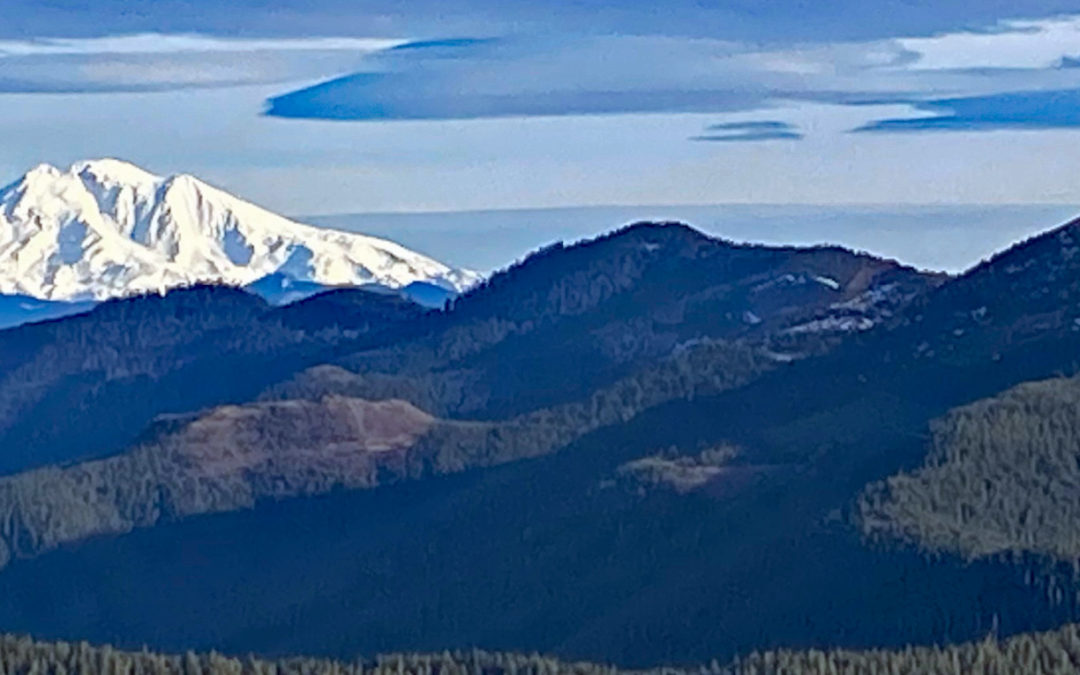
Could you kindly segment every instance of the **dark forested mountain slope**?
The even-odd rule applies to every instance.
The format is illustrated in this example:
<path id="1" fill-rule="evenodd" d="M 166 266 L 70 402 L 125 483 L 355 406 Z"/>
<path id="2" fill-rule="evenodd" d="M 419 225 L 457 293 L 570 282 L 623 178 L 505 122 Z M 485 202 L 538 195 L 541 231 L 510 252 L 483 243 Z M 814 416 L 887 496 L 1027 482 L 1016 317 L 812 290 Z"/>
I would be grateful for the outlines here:
<path id="1" fill-rule="evenodd" d="M 206 286 L 171 292 L 164 296 L 146 296 L 106 302 L 83 315 L 0 331 L 0 472 L 119 451 L 131 443 L 154 416 L 254 397 L 262 388 L 315 361 L 340 341 L 362 342 L 422 315 L 420 307 L 394 297 L 360 291 L 338 291 L 282 308 L 272 308 L 260 299 L 241 290 Z"/>
<path id="2" fill-rule="evenodd" d="M 811 463 L 759 464 L 750 434 L 732 440 L 746 456 L 724 479 L 686 495 L 661 490 L 641 495 L 610 484 L 622 465 L 685 438 L 694 444 L 701 436 L 690 431 L 672 436 L 670 429 L 699 422 L 684 405 L 675 405 L 598 432 L 549 457 L 374 490 L 263 504 L 250 511 L 191 519 L 16 562 L 0 574 L 0 621 L 11 629 L 51 637 L 78 637 L 165 648 L 198 647 L 280 654 L 300 651 L 341 656 L 402 647 L 437 650 L 461 644 L 552 652 L 634 665 L 695 661 L 771 646 L 847 645 L 864 646 L 981 637 L 997 621 L 1004 632 L 1051 626 L 1062 619 L 1005 566 L 934 563 L 915 554 L 870 551 L 829 512 L 844 505 L 863 477 Z M 712 404 L 716 422 L 706 435 L 722 439 L 747 410 Z M 830 448 L 833 453 L 859 449 L 847 445 Z M 811 449 L 829 440 L 810 439 Z M 756 426 L 772 419 L 746 419 Z M 898 449 L 895 438 L 882 451 Z"/>
<path id="3" fill-rule="evenodd" d="M 552 248 L 497 276 L 444 311 L 419 315 L 380 306 L 386 321 L 361 319 L 315 330 L 321 317 L 344 313 L 332 294 L 286 310 L 257 309 L 244 325 L 272 326 L 273 345 L 245 361 L 219 349 L 199 363 L 225 370 L 262 367 L 249 390 L 216 389 L 175 402 L 174 413 L 190 412 L 228 391 L 260 401 L 164 419 L 146 428 L 139 449 L 114 457 L 109 467 L 126 467 L 153 447 L 180 454 L 188 471 L 220 469 L 218 476 L 252 491 L 240 509 L 177 509 L 167 472 L 100 471 L 91 514 L 75 509 L 72 521 L 84 526 L 124 501 L 119 485 L 134 485 L 150 496 L 123 513 L 155 516 L 129 534 L 84 540 L 86 535 L 127 531 L 101 527 L 34 547 L 64 511 L 43 497 L 70 493 L 17 475 L 2 485 L 21 496 L 2 512 L 9 544 L 19 554 L 0 575 L 0 626 L 46 637 L 89 638 L 132 646 L 223 648 L 235 652 L 354 654 L 404 648 L 436 650 L 469 644 L 491 649 L 540 650 L 627 664 L 687 663 L 770 647 L 888 646 L 981 638 L 1051 628 L 1076 617 L 1077 608 L 1032 583 L 1028 570 L 1003 559 L 928 558 L 912 547 L 870 544 L 850 521 L 859 495 L 873 483 L 919 466 L 926 456 L 931 419 L 1027 380 L 1073 373 L 1080 331 L 1075 329 L 1080 256 L 1073 255 L 1074 224 L 1027 243 L 951 281 L 836 249 L 737 247 L 678 226 L 636 226 L 580 246 Z M 346 417 L 325 416 L 342 405 L 351 414 L 396 396 L 422 428 L 401 447 L 401 463 L 370 465 L 348 443 L 360 443 Z M 268 410 L 286 410 L 287 429 L 263 419 Z M 200 339 L 216 346 L 232 332 L 207 331 Z M 161 382 L 197 382 L 186 369 Z M 83 464 L 60 471 L 66 477 L 89 469 Z"/>
<path id="4" fill-rule="evenodd" d="M 780 359 L 796 359 L 829 347 L 837 337 L 859 332 L 891 316 L 912 297 L 940 283 L 943 278 L 839 248 L 794 248 L 741 245 L 708 237 L 681 224 L 639 224 L 579 245 L 549 247 L 496 276 L 456 301 L 440 328 L 419 338 L 355 353 L 336 362 L 377 382 L 384 374 L 422 389 L 414 403 L 429 405 L 438 414 L 499 418 L 578 399 L 678 350 L 705 340 L 752 342 L 775 351 Z"/>
<path id="5" fill-rule="evenodd" d="M 284 305 L 267 316 L 289 328 L 312 332 L 325 329 L 339 329 L 347 334 L 366 335 L 394 326 L 418 320 L 429 313 L 425 308 L 398 295 L 357 289 L 334 289 L 314 295 L 302 301 Z"/>
<path id="6" fill-rule="evenodd" d="M 622 423 L 653 406 L 737 387 L 776 366 L 830 347 L 840 337 L 887 319 L 907 298 L 938 281 L 891 263 L 837 249 L 793 249 L 739 246 L 705 237 L 682 225 L 639 225 L 577 247 L 544 251 L 473 292 L 448 313 L 429 313 L 399 298 L 357 291 L 332 291 L 273 311 L 236 291 L 203 288 L 156 301 L 146 298 L 108 305 L 82 319 L 41 334 L 44 343 L 76 343 L 39 389 L 60 392 L 81 411 L 44 427 L 20 418 L 9 438 L 26 429 L 36 456 L 8 458 L 15 465 L 125 451 L 138 423 L 153 415 L 248 398 L 274 378 L 339 351 L 394 339 L 393 346 L 376 348 L 377 359 L 395 353 L 396 372 L 356 374 L 324 364 L 267 391 L 261 405 L 171 416 L 142 435 L 134 453 L 57 472 L 44 471 L 0 483 L 0 511 L 10 523 L 0 535 L 0 561 L 12 555 L 30 556 L 95 534 L 124 532 L 172 518 L 251 506 L 255 498 L 318 493 L 340 486 L 369 487 L 390 481 L 507 462 L 552 452 L 597 429 Z M 270 448 L 278 443 L 271 418 L 259 411 L 325 410 L 347 400 L 366 410 L 370 399 L 404 398 L 426 410 L 484 408 L 483 395 L 502 392 L 519 408 L 550 391 L 562 402 L 548 408 L 526 409 L 497 424 L 439 425 L 403 449 L 400 463 L 372 463 L 381 478 L 352 476 L 337 467 L 341 455 L 362 447 L 363 424 L 333 441 L 325 438 L 320 415 L 301 415 L 291 433 L 312 439 L 285 445 L 319 458 L 303 480 Z M 197 428 L 201 445 L 231 458 L 246 475 L 202 476 L 187 470 L 192 458 L 156 436 L 173 427 L 180 438 Z M 270 472 L 239 462 L 234 451 L 239 438 L 266 446 Z M 110 385 L 105 394 L 74 386 L 68 375 Z M 115 339 L 116 326 L 131 324 L 142 334 L 132 339 Z M 73 424 L 88 432 L 85 443 L 64 444 Z M 453 369 L 416 372 L 425 357 Z M 123 347 L 101 367 L 93 361 L 103 349 Z M 135 401 L 120 412 L 99 413 L 126 397 Z M 245 437 L 220 419 L 244 419 Z M 595 389 L 598 374 L 622 376 Z M 491 320 L 510 328 L 492 333 L 482 327 Z M 53 440 L 64 455 L 51 455 L 42 446 Z M 142 398 L 152 388 L 167 388 L 165 396 Z M 30 375 L 41 375 L 42 363 L 31 363 Z M 180 328 L 188 320 L 195 328 L 189 335 Z M 265 490 L 268 480 L 284 487 Z M 456 387 L 445 386 L 448 371 Z"/>
<path id="7" fill-rule="evenodd" d="M 731 345 L 708 345 L 685 351 L 646 371 L 593 393 L 585 400 L 541 410 L 499 422 L 440 421 L 402 400 L 373 401 L 338 395 L 282 400 L 273 398 L 245 405 L 226 405 L 196 413 L 159 416 L 131 451 L 62 468 L 49 467 L 0 478 L 0 568 L 13 557 L 32 557 L 64 544 L 203 514 L 249 508 L 260 500 L 318 494 L 340 488 L 367 489 L 398 482 L 496 465 L 549 454 L 595 430 L 622 423 L 661 403 L 739 387 L 776 364 L 753 349 Z"/>
<path id="8" fill-rule="evenodd" d="M 992 557 L 1037 558 L 1075 568 L 1080 562 L 1080 391 L 1080 381 L 1076 376 L 1025 383 L 994 396 L 953 410 L 935 422 L 925 464 L 916 471 L 902 472 L 870 487 L 860 501 L 860 525 L 868 534 L 883 539 L 899 539 L 933 552 L 947 552 L 973 559 Z"/>
<path id="9" fill-rule="evenodd" d="M 886 317 L 940 278 L 839 249 L 799 249 L 736 245 L 704 236 L 682 225 L 637 225 L 594 241 L 540 252 L 459 300 L 449 312 L 425 312 L 398 297 L 360 291 L 333 291 L 278 309 L 237 290 L 207 287 L 106 303 L 86 315 L 0 333 L 0 474 L 36 465 L 120 452 L 159 414 L 189 412 L 211 405 L 243 401 L 309 367 L 336 361 L 368 377 L 352 395 L 375 399 L 390 390 L 437 415 L 500 418 L 586 398 L 599 386 L 608 386 L 667 355 L 705 340 L 748 341 L 778 352 L 777 359 L 800 358 Z M 317 372 L 304 383 L 309 395 L 337 393 L 334 383 L 320 383 Z"/>
<path id="10" fill-rule="evenodd" d="M 1059 250 L 1037 266 L 1023 267 L 1030 244 L 925 294 L 876 328 L 846 339 L 830 352 L 772 365 L 732 387 L 666 398 L 578 434 L 542 457 L 359 492 L 333 492 L 309 499 L 256 503 L 254 509 L 172 522 L 117 538 L 101 538 L 14 563 L 0 575 L 0 621 L 10 628 L 52 637 L 83 637 L 176 649 L 188 646 L 340 655 L 400 648 L 439 649 L 467 644 L 503 649 L 539 649 L 630 664 L 695 661 L 774 646 L 837 645 L 859 647 L 980 638 L 995 627 L 1004 634 L 1055 627 L 1075 611 L 1027 584 L 1024 571 L 1002 560 L 967 563 L 958 557 L 925 558 L 914 550 L 867 546 L 847 518 L 864 485 L 922 462 L 931 418 L 1019 382 L 1070 368 L 1080 337 L 1065 321 L 1030 330 L 1023 294 L 1070 293 L 1080 274 Z M 359 360 L 403 356 L 406 368 L 450 362 L 453 330 L 472 325 L 461 308 L 427 321 L 448 325 Z M 759 306 L 761 323 L 733 318 L 740 337 L 724 344 L 759 350 L 783 330 L 751 340 L 755 327 L 775 319 Z M 586 336 L 592 324 L 553 317 L 552 321 Z M 749 273 L 741 297 L 767 282 Z M 494 332 L 491 344 L 512 344 L 518 334 Z M 1028 276 L 1006 273 L 1012 264 L 1031 271 Z M 629 297 L 646 310 L 664 305 Z M 464 354 L 481 354 L 466 340 Z M 1002 264 L 1005 274 L 985 271 Z M 678 482 L 662 478 L 677 470 Z"/>
<path id="11" fill-rule="evenodd" d="M 915 325 L 902 335 L 923 337 L 915 344 L 916 356 L 956 365 L 980 364 L 987 357 L 998 361 L 1008 352 L 1028 344 L 1058 340 L 1080 331 L 1080 221 L 1074 221 L 1009 249 L 932 292 L 917 298 L 905 314 L 905 322 Z M 1066 364 L 1072 366 L 1076 361 L 1069 360 Z"/>

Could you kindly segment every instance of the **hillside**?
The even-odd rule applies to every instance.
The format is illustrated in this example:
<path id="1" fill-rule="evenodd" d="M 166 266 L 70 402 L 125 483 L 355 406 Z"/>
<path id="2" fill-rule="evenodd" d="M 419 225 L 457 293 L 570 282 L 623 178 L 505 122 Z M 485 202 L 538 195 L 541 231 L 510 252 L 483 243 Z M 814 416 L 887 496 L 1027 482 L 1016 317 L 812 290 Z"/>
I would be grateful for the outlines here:
<path id="1" fill-rule="evenodd" d="M 395 401 L 372 402 L 334 397 L 317 403 L 291 402 L 221 407 L 193 421 L 162 419 L 158 425 L 177 429 L 128 453 L 64 468 L 44 468 L 0 481 L 0 520 L 8 524 L 0 535 L 0 567 L 16 556 L 28 557 L 92 536 L 125 533 L 137 527 L 149 527 L 164 519 L 249 508 L 259 499 L 321 493 L 336 488 L 373 487 L 410 470 L 409 450 L 438 423 L 434 419 L 406 403 Z"/>
<path id="2" fill-rule="evenodd" d="M 106 302 L 79 316 L 0 331 L 0 473 L 116 452 L 130 445 L 156 415 L 187 411 L 253 397 L 264 387 L 311 363 L 314 358 L 345 339 L 356 345 L 425 315 L 423 309 L 396 297 L 359 291 L 341 291 L 281 308 L 272 308 L 255 296 L 233 288 L 197 287 L 159 296 L 144 296 Z"/>
<path id="3" fill-rule="evenodd" d="M 162 510 L 138 526 L 130 515 L 117 527 L 96 515 L 43 547 L 54 523 L 76 522 L 58 497 L 71 489 L 21 473 L 4 482 L 39 497 L 53 520 L 34 520 L 34 499 L 8 500 L 4 509 L 17 556 L 0 575 L 0 620 L 13 631 L 173 650 L 191 648 L 330 656 L 473 645 L 492 650 L 532 650 L 634 666 L 695 663 L 768 649 L 898 647 L 1047 630 L 1077 618 L 1077 605 L 1049 594 L 1027 566 L 996 557 L 976 559 L 866 542 L 850 517 L 865 486 L 922 464 L 932 419 L 1023 382 L 1071 370 L 1080 337 L 1067 320 L 1038 323 L 1043 295 L 1069 294 L 1080 280 L 1080 262 L 1061 253 L 1062 229 L 947 281 L 838 249 L 783 249 L 732 245 L 674 225 L 639 225 L 582 245 L 546 250 L 458 299 L 447 311 L 422 314 L 365 334 L 308 343 L 281 376 L 231 400 L 240 407 L 176 406 L 173 416 L 139 426 L 139 448 L 117 444 L 106 466 L 126 468 L 94 484 L 106 515 L 125 485 L 145 485 L 149 495 L 171 495 L 166 471 L 128 471 L 138 453 L 169 447 L 182 454 L 238 469 L 225 475 L 249 498 L 222 509 Z M 357 435 L 318 441 L 339 427 L 316 414 L 329 404 L 376 406 L 390 398 L 433 421 L 392 463 L 353 481 L 340 470 L 364 465 Z M 263 414 L 277 409 L 309 411 L 280 430 Z M 92 468 L 77 463 L 63 470 L 73 477 Z M 337 296 L 323 296 L 334 316 Z"/>
<path id="4" fill-rule="evenodd" d="M 0 449 L 0 472 L 118 452 L 129 446 L 157 414 L 191 412 L 210 406 L 264 397 L 291 398 L 288 381 L 299 373 L 304 397 L 338 393 L 368 399 L 401 397 L 439 417 L 502 419 L 587 398 L 680 350 L 713 340 L 753 343 L 780 363 L 827 349 L 839 339 L 891 316 L 906 300 L 941 280 L 888 262 L 836 249 L 785 249 L 733 245 L 676 225 L 639 225 L 581 245 L 538 253 L 457 301 L 450 311 L 425 313 L 396 297 L 358 291 L 336 291 L 276 309 L 237 291 L 205 288 L 107 303 L 91 313 L 64 321 L 0 333 Z M 332 363 L 361 375 L 341 391 L 341 378 L 321 383 L 321 370 L 303 370 Z"/>
<path id="5" fill-rule="evenodd" d="M 198 515 L 247 509 L 265 500 L 320 494 L 339 489 L 370 489 L 399 482 L 503 464 L 549 454 L 598 429 L 619 424 L 660 403 L 738 387 L 770 367 L 767 357 L 744 348 L 714 346 L 690 350 L 663 364 L 598 391 L 585 400 L 527 414 L 501 422 L 467 422 L 438 420 L 401 399 L 373 401 L 338 395 L 223 406 L 192 414 L 159 416 L 131 451 L 62 468 L 49 467 L 0 478 L 0 522 L 8 523 L 0 532 L 0 569 L 14 557 L 33 557 L 60 546 L 102 535 L 116 534 Z"/>
<path id="6" fill-rule="evenodd" d="M 740 245 L 706 236 L 686 226 L 673 223 L 641 223 L 571 247 L 552 246 L 495 276 L 455 301 L 444 327 L 420 338 L 374 349 L 357 350 L 333 363 L 375 381 L 394 380 L 402 392 L 420 387 L 413 402 L 439 415 L 499 418 L 579 399 L 681 349 L 709 341 L 751 343 L 770 351 L 778 361 L 794 360 L 828 349 L 838 340 L 888 320 L 909 300 L 944 279 L 872 257 L 836 248 L 793 248 Z"/>
<path id="7" fill-rule="evenodd" d="M 933 551 L 945 551 L 973 558 L 1010 554 L 1033 554 L 1073 565 L 1080 561 L 1080 505 L 1078 498 L 1080 442 L 1080 382 L 1074 377 L 1021 384 L 996 396 L 955 409 L 934 424 L 930 450 L 923 467 L 870 486 L 860 504 L 860 519 L 864 532 L 875 537 L 901 539 Z"/>

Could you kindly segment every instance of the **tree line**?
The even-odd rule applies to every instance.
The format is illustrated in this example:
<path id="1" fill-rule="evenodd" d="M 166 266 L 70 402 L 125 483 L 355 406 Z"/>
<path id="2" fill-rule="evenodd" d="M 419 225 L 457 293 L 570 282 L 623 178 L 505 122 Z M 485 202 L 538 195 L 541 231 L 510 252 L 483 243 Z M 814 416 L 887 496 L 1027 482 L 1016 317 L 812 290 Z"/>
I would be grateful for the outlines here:
<path id="1" fill-rule="evenodd" d="M 598 663 L 569 661 L 546 655 L 462 650 L 433 653 L 397 653 L 350 661 L 299 657 L 270 659 L 254 656 L 236 657 L 213 653 L 163 654 L 147 650 L 129 651 L 81 643 L 39 641 L 23 636 L 0 635 L 0 675 L 882 675 L 1016 675 L 1060 675 L 1080 670 L 1080 625 L 1072 624 L 1055 631 L 1025 634 L 1004 639 L 988 637 L 982 641 L 936 647 L 910 647 L 894 650 L 805 649 L 758 652 L 723 664 L 716 661 L 698 666 L 658 667 L 645 670 L 631 670 Z"/>

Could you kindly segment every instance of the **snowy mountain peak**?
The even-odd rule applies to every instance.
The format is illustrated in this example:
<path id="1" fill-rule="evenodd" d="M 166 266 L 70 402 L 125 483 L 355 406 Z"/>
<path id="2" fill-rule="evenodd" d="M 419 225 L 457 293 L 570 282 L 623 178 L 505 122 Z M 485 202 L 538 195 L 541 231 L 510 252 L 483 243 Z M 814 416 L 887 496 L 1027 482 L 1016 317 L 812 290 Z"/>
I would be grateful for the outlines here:
<path id="1" fill-rule="evenodd" d="M 80 176 L 85 180 L 96 182 L 100 184 L 127 185 L 148 185 L 161 180 L 161 178 L 131 163 L 111 158 L 100 159 L 77 162 L 70 167 L 69 172 Z"/>
<path id="2" fill-rule="evenodd" d="M 54 177 L 60 175 L 62 172 L 58 169 L 50 164 L 46 163 L 41 163 L 33 168 L 24 175 L 22 182 L 27 182 L 36 179 L 40 176 L 49 177 Z"/>
<path id="3" fill-rule="evenodd" d="M 395 288 L 426 281 L 457 292 L 479 280 L 478 274 L 448 266 L 386 240 L 300 224 L 277 215 L 187 175 L 161 177 L 116 158 L 76 162 L 66 171 L 43 163 L 0 192 L 0 293 L 28 295 L 46 300 L 102 299 L 202 283 L 246 285 L 273 273 L 326 285 L 378 284 Z"/>

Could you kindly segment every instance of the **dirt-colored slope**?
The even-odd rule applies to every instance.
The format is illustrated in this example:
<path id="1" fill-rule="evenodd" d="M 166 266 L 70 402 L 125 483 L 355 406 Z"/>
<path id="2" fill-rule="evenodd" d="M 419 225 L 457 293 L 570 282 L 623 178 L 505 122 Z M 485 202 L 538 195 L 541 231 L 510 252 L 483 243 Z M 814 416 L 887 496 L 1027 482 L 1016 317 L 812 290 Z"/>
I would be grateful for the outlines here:
<path id="1" fill-rule="evenodd" d="M 277 471 L 335 473 L 347 482 L 371 470 L 373 454 L 401 453 L 414 445 L 435 423 L 435 418 L 401 400 L 377 401 L 331 396 L 318 402 L 295 400 L 220 407 L 199 418 L 163 441 L 163 447 L 174 452 L 199 476 L 218 477 L 245 472 L 264 472 L 273 466 Z"/>
<path id="2" fill-rule="evenodd" d="M 357 488 L 377 486 L 381 475 L 399 477 L 408 471 L 407 452 L 438 423 L 435 418 L 400 400 L 374 401 L 333 396 L 316 401 L 284 401 L 220 407 L 185 420 L 161 420 L 155 437 L 127 453 L 64 468 L 50 467 L 0 479 L 0 566 L 13 557 L 30 557 L 66 543 L 101 535 L 120 534 L 164 519 L 249 508 L 260 498 L 279 498 L 324 492 L 338 487 Z"/>

